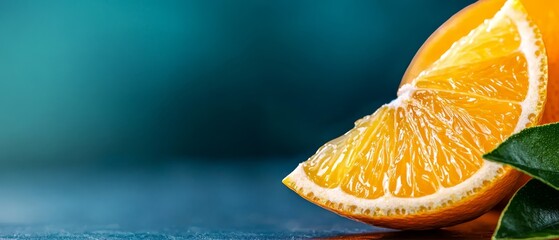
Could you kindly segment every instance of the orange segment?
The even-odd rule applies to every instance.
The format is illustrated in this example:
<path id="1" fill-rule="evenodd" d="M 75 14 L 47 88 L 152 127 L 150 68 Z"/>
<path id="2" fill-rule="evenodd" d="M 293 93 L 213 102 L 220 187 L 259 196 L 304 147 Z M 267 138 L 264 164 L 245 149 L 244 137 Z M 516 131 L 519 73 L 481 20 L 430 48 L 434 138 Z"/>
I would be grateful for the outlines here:
<path id="1" fill-rule="evenodd" d="M 404 229 L 427 229 L 453 225 L 479 216 L 491 208 L 505 195 L 510 192 L 518 176 L 517 172 L 503 165 L 483 160 L 482 154 L 492 149 L 509 136 L 525 127 L 537 124 L 542 113 L 546 95 L 547 69 L 545 50 L 538 29 L 532 24 L 519 0 L 509 0 L 493 18 L 484 22 L 450 46 L 448 50 L 407 83 L 400 88 L 397 99 L 383 106 L 373 114 L 357 121 L 354 128 L 342 136 L 327 143 L 283 180 L 286 185 L 305 198 L 316 204 L 343 216 L 379 226 Z"/>
<path id="2" fill-rule="evenodd" d="M 415 83 L 417 87 L 434 89 L 449 90 L 492 98 L 497 98 L 505 100 L 519 102 L 525 99 L 529 82 L 528 81 L 527 63 L 525 57 L 520 53 L 516 53 L 488 61 L 462 65 L 448 68 L 431 72 L 430 74 L 419 79 Z M 453 73 L 449 76 L 449 72 Z"/>
<path id="3" fill-rule="evenodd" d="M 373 115 L 357 121 L 356 127 L 344 135 L 326 144 L 312 157 L 302 164 L 305 173 L 312 178 L 313 182 L 322 187 L 329 188 L 341 187 L 344 191 L 358 197 L 374 199 L 387 194 L 400 197 L 420 197 L 435 193 L 439 189 L 455 186 L 472 176 L 483 165 L 483 161 L 479 156 L 493 148 L 511 134 L 515 128 L 522 110 L 520 104 L 451 92 L 428 90 L 417 90 L 400 107 L 384 106 Z M 369 173 L 378 173 L 368 177 Z"/>
<path id="4" fill-rule="evenodd" d="M 467 34 L 478 25 L 495 14 L 506 0 L 481 0 L 464 9 L 455 15 L 446 22 L 435 32 L 431 36 L 423 45 L 414 58 L 407 70 L 402 80 L 402 85 L 409 83 L 434 62 L 455 42 Z M 549 123 L 559 121 L 559 14 L 559 1 L 541 0 L 520 0 L 525 7 L 528 14 L 541 31 L 542 37 L 546 48 L 549 68 L 549 77 L 547 102 L 542 119 L 542 123 Z"/>
<path id="5" fill-rule="evenodd" d="M 508 55 L 518 49 L 520 45 L 520 38 L 515 25 L 509 17 L 503 17 L 503 21 L 493 22 L 486 21 L 469 33 L 469 36 L 456 42 L 436 61 L 429 68 L 442 69 L 447 67 L 479 62 L 488 59 Z M 471 42 L 470 39 L 476 39 L 476 42 Z M 494 46 L 500 46 L 498 49 Z"/>

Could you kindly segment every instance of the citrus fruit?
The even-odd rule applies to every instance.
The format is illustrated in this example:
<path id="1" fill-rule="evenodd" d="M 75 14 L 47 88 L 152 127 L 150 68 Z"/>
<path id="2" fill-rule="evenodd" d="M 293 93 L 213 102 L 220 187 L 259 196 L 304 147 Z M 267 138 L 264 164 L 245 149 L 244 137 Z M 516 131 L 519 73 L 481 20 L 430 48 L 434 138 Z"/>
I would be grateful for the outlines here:
<path id="1" fill-rule="evenodd" d="M 453 43 L 467 34 L 486 19 L 494 15 L 506 0 L 481 0 L 463 9 L 448 20 L 436 31 L 428 39 L 417 53 L 405 74 L 402 81 L 402 85 L 411 82 L 417 75 L 441 56 Z M 549 123 L 559 121 L 559 1 L 555 0 L 521 0 L 528 14 L 540 30 L 547 52 L 549 71 L 548 96 L 541 123 Z"/>
<path id="2" fill-rule="evenodd" d="M 412 80 L 399 89 L 397 98 L 379 108 L 376 112 L 357 121 L 354 128 L 343 135 L 327 143 L 306 161 L 301 164 L 283 180 L 284 184 L 306 199 L 322 207 L 349 218 L 379 226 L 400 229 L 429 229 L 449 226 L 475 218 L 487 211 L 512 189 L 519 173 L 507 166 L 483 160 L 482 154 L 492 149 L 513 133 L 539 122 L 545 103 L 547 79 L 547 60 L 544 46 L 538 29 L 530 19 L 519 0 L 508 0 L 492 18 L 484 21 L 465 36 L 452 44 L 444 54 L 427 66 Z"/>
<path id="3" fill-rule="evenodd" d="M 485 20 L 495 14 L 506 0 L 480 0 L 462 10 L 453 16 L 434 32 L 418 51 L 404 75 L 401 85 L 411 82 L 423 69 L 431 64 L 436 60 L 457 40 L 466 35 L 470 31 Z M 548 74 L 547 101 L 544 110 L 543 116 L 540 124 L 545 124 L 559 121 L 559 1 L 555 0 L 521 0 L 520 2 L 524 5 L 528 14 L 540 30 L 546 50 L 548 59 Z M 518 189 L 524 185 L 531 177 L 523 174 L 518 180 L 514 189 Z M 500 207 L 504 207 L 512 196 L 514 191 L 503 199 Z"/>

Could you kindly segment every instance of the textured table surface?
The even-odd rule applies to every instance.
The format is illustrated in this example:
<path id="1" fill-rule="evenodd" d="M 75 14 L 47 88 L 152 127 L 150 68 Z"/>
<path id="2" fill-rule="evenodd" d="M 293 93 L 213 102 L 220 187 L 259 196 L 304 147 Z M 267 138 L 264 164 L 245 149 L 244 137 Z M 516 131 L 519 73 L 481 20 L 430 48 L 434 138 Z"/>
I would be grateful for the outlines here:
<path id="1" fill-rule="evenodd" d="M 373 227 L 343 218 L 322 209 L 302 199 L 281 184 L 281 179 L 295 166 L 293 161 L 276 161 L 272 161 L 249 164 L 243 163 L 195 164 L 175 163 L 140 166 L 129 165 L 98 167 L 68 167 L 27 170 L 4 170 L 0 175 L 0 238 L 5 239 L 229 239 L 289 239 L 312 238 L 339 239 L 461 239 L 481 239 L 490 237 L 497 214 L 492 213 L 475 222 L 448 229 L 423 232 L 401 232 Z"/>

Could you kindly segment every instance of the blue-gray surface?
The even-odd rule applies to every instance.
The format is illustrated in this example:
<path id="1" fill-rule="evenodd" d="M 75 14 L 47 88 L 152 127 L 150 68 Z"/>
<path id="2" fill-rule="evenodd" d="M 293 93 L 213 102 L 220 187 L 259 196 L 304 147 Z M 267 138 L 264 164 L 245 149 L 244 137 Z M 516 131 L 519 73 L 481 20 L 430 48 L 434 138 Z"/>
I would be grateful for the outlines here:
<path id="1" fill-rule="evenodd" d="M 486 230 L 474 232 L 469 235 L 445 230 L 426 232 L 401 232 L 373 227 L 346 219 L 324 210 L 304 200 L 282 185 L 281 179 L 294 168 L 301 157 L 292 159 L 268 159 L 257 161 L 213 161 L 206 159 L 203 163 L 172 161 L 152 165 L 116 164 L 109 166 L 73 166 L 41 168 L 3 167 L 0 171 L 0 239 L 294 239 L 309 238 L 354 239 L 379 238 L 392 239 L 411 238 L 420 239 L 477 238 L 490 236 L 491 232 Z"/>
<path id="2" fill-rule="evenodd" d="M 51 167 L 40 170 L 34 168 L 26 170 L 19 167 L 15 169 L 5 168 L 0 175 L 0 238 L 36 239 L 51 238 L 63 239 L 84 238 L 123 239 L 141 238 L 178 239 L 186 238 L 203 239 L 241 238 L 256 239 L 270 239 L 320 237 L 375 231 L 379 229 L 345 219 L 306 202 L 281 184 L 281 179 L 295 166 L 296 162 L 275 159 L 250 164 L 234 161 L 202 164 L 188 163 L 167 163 L 148 166 L 120 165 L 100 167 Z"/>

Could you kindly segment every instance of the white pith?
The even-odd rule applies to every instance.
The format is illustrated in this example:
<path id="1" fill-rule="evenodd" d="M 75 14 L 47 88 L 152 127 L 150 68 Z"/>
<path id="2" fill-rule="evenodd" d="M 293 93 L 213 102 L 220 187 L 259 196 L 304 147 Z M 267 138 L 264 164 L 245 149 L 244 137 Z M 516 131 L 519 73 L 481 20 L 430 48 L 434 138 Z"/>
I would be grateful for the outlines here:
<path id="1" fill-rule="evenodd" d="M 306 174 L 301 164 L 285 178 L 295 186 L 291 186 L 301 195 L 312 198 L 323 204 L 327 201 L 334 206 L 341 206 L 344 210 L 353 214 L 377 216 L 389 215 L 397 213 L 402 213 L 401 210 L 405 210 L 405 214 L 411 214 L 428 209 L 438 208 L 451 202 L 456 202 L 469 195 L 480 190 L 484 187 L 484 182 L 490 181 L 502 173 L 502 165 L 494 162 L 484 161 L 483 166 L 467 180 L 453 187 L 439 189 L 436 193 L 422 197 L 410 198 L 403 198 L 392 196 L 387 193 L 380 198 L 370 199 L 359 198 L 345 192 L 340 187 L 334 188 L 324 188 L 314 183 Z M 519 50 L 526 56 L 529 78 L 528 91 L 525 100 L 521 103 L 522 109 L 518 122 L 514 130 L 515 133 L 525 128 L 532 121 L 528 118 L 537 111 L 537 106 L 540 99 L 539 87 L 538 85 L 542 74 L 541 70 L 544 64 L 542 57 L 546 53 L 535 54 L 538 48 L 535 42 L 537 38 L 525 14 L 516 10 L 514 6 L 515 1 L 508 0 L 493 19 L 508 17 L 515 22 L 521 37 L 521 42 Z M 402 86 L 398 92 L 399 97 L 385 106 L 396 108 L 403 105 L 417 89 L 413 83 Z"/>

